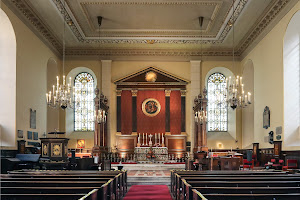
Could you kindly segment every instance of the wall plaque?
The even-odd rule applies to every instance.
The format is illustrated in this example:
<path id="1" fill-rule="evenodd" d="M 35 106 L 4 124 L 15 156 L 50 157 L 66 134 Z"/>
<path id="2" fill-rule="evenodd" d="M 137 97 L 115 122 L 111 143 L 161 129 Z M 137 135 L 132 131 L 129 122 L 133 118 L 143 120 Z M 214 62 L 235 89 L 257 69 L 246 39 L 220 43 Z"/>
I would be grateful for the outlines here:
<path id="1" fill-rule="evenodd" d="M 268 106 L 267 105 L 264 109 L 263 116 L 263 128 L 268 129 L 270 126 L 270 110 Z"/>
<path id="2" fill-rule="evenodd" d="M 30 128 L 32 129 L 36 129 L 36 110 L 30 109 Z"/>
<path id="3" fill-rule="evenodd" d="M 155 116 L 159 113 L 161 109 L 161 105 L 160 104 L 156 99 L 152 98 L 147 98 L 149 99 L 144 100 L 142 104 L 142 110 L 144 114 L 150 117 L 154 117 Z"/>

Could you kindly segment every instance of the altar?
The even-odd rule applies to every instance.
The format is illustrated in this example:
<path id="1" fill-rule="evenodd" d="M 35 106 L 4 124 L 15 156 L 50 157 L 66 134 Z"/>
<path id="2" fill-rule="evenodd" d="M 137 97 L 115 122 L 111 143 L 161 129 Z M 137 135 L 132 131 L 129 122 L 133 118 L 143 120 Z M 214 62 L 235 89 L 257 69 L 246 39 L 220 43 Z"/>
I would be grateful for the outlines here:
<path id="1" fill-rule="evenodd" d="M 168 159 L 168 148 L 166 147 L 152 147 L 152 151 L 155 157 L 154 161 L 167 161 Z M 149 161 L 149 160 L 146 156 L 149 151 L 150 151 L 150 147 L 135 147 L 135 151 L 134 152 L 136 156 L 136 161 Z"/>

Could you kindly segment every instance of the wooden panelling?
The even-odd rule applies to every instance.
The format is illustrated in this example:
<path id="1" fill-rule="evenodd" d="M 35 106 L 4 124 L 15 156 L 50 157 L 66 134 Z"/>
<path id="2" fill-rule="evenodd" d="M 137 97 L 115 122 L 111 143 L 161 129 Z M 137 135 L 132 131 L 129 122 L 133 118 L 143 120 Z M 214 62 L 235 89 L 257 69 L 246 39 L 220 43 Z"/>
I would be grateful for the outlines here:
<path id="1" fill-rule="evenodd" d="M 181 95 L 180 91 L 176 90 L 178 91 L 172 91 L 170 95 L 170 133 L 176 135 L 181 134 Z"/>
<path id="2" fill-rule="evenodd" d="M 170 154 L 175 154 L 175 156 L 179 156 L 178 155 L 182 156 L 186 151 L 186 135 L 180 134 L 182 135 L 167 135 L 165 136 L 166 140 L 166 145 L 168 148 L 169 155 Z"/>

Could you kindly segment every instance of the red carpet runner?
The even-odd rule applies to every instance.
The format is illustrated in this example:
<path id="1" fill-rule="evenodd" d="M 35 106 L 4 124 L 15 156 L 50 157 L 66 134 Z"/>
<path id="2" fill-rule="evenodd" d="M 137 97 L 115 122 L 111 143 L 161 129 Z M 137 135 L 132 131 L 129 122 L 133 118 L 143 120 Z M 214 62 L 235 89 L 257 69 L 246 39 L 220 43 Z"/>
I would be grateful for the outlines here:
<path id="1" fill-rule="evenodd" d="M 165 185 L 132 185 L 128 193 L 126 195 L 123 200 L 172 200 L 168 187 Z"/>

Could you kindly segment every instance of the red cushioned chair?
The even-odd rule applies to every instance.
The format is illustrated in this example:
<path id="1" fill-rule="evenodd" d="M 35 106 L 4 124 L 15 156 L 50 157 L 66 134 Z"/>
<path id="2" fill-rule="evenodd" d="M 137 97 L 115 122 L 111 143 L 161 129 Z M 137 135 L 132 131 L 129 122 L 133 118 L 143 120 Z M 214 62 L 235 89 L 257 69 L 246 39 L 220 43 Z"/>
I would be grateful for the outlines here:
<path id="1" fill-rule="evenodd" d="M 252 169 L 253 171 L 254 164 L 254 160 L 253 159 L 250 161 L 246 160 L 248 159 L 243 159 L 243 170 L 246 168 Z"/>
<path id="2" fill-rule="evenodd" d="M 280 158 L 278 165 L 277 163 L 272 165 L 272 166 L 274 169 L 278 169 L 281 170 L 284 164 L 284 160 L 281 160 Z"/>
<path id="3" fill-rule="evenodd" d="M 297 160 L 295 159 L 287 159 L 287 165 L 285 166 L 283 166 L 283 170 L 292 169 L 297 169 L 298 165 L 297 167 Z"/>
<path id="4" fill-rule="evenodd" d="M 269 166 L 273 166 L 273 165 L 276 161 L 275 159 L 271 159 L 270 162 L 273 163 L 273 164 L 266 163 L 265 166 L 265 167 Z"/>

